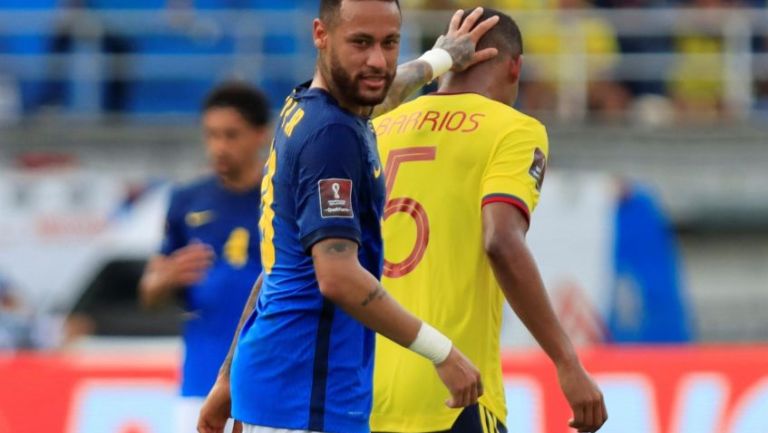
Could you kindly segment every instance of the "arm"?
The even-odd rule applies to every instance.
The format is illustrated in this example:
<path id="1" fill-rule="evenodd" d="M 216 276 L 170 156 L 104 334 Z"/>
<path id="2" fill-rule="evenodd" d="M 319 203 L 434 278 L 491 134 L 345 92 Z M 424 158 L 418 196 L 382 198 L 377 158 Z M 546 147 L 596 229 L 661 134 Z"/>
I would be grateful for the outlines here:
<path id="1" fill-rule="evenodd" d="M 263 281 L 263 274 L 261 274 L 253 286 L 242 313 L 228 353 L 221 366 L 215 383 L 202 406 L 198 422 L 198 431 L 202 433 L 218 433 L 222 431 L 231 413 L 230 376 L 230 372 L 232 361 L 242 327 L 254 310 Z"/>
<path id="2" fill-rule="evenodd" d="M 476 52 L 475 47 L 481 37 L 498 22 L 498 17 L 494 16 L 474 26 L 484 10 L 478 6 L 462 23 L 463 11 L 459 10 L 455 13 L 450 22 L 448 32 L 437 39 L 432 51 L 442 49 L 450 55 L 452 62 L 449 68 L 455 71 L 462 71 L 473 65 L 490 59 L 496 56 L 497 50 L 493 47 Z M 425 59 L 426 55 L 420 58 L 398 66 L 396 75 L 384 102 L 374 108 L 372 118 L 392 110 L 402 103 L 407 97 L 423 86 L 441 75 L 446 70 L 435 70 L 435 64 Z"/>
<path id="3" fill-rule="evenodd" d="M 571 422 L 571 426 L 581 432 L 593 432 L 600 428 L 607 418 L 607 413 L 601 392 L 583 368 L 573 347 L 558 320 L 551 305 L 536 264 L 526 244 L 525 237 L 529 225 L 520 210 L 506 203 L 491 203 L 484 206 L 482 212 L 483 224 L 484 246 L 495 275 L 510 306 L 556 366 L 561 387 L 574 413 L 574 418 Z"/>
<path id="4" fill-rule="evenodd" d="M 158 255 L 151 258 L 141 278 L 139 285 L 139 292 L 141 304 L 146 308 L 154 308 L 167 304 L 174 296 L 176 292 L 201 280 L 210 266 L 213 259 L 213 253 L 209 246 L 198 243 L 194 243 L 178 249 L 169 255 Z"/>
<path id="5" fill-rule="evenodd" d="M 390 298 L 377 279 L 363 268 L 358 261 L 358 247 L 356 243 L 347 239 L 329 238 L 316 243 L 312 248 L 312 257 L 320 290 L 323 295 L 365 326 L 399 344 L 426 356 L 418 347 L 417 339 L 422 338 L 423 323 L 405 310 L 394 299 Z M 447 357 L 436 366 L 438 374 L 451 392 L 452 398 L 446 404 L 450 407 L 464 407 L 475 403 L 482 392 L 479 371 L 453 346 Z"/>

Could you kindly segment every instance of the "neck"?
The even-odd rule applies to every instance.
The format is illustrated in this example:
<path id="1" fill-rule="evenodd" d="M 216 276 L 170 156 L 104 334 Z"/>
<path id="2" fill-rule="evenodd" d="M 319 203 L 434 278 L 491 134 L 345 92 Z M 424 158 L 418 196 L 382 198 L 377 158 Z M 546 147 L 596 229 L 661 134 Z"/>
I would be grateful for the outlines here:
<path id="1" fill-rule="evenodd" d="M 250 169 L 245 170 L 235 177 L 228 177 L 219 175 L 218 178 L 223 187 L 228 190 L 236 192 L 245 192 L 257 187 L 261 180 L 261 172 L 258 168 L 258 164 L 252 164 Z"/>
<path id="2" fill-rule="evenodd" d="M 447 73 L 440 81 L 438 91 L 442 93 L 476 93 L 493 99 L 494 92 L 494 88 L 493 80 L 486 78 L 480 80 L 478 74 L 470 73 L 454 74 L 456 73 Z"/>
<path id="3" fill-rule="evenodd" d="M 324 90 L 330 94 L 342 108 L 358 116 L 365 116 L 370 114 L 372 107 L 355 104 L 342 97 L 340 92 L 330 79 L 326 79 L 322 73 L 319 66 L 318 66 L 315 71 L 310 87 L 311 88 L 319 88 Z"/>
<path id="4" fill-rule="evenodd" d="M 479 65 L 468 71 L 461 73 L 454 73 L 450 72 L 446 74 L 440 79 L 438 91 L 442 93 L 475 93 L 497 101 L 507 105 L 511 105 L 517 95 L 516 90 L 508 88 L 512 84 L 507 82 L 506 77 L 500 76 L 499 69 L 491 66 Z"/>

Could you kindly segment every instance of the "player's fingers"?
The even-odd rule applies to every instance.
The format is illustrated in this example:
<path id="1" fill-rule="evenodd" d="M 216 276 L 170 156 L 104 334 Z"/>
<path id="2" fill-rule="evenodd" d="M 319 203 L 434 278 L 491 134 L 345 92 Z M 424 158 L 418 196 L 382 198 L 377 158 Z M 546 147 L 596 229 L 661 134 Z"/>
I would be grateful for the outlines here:
<path id="1" fill-rule="evenodd" d="M 477 398 L 476 393 L 476 387 L 474 383 L 470 385 L 469 385 L 466 390 L 464 394 L 463 408 L 471 405 L 475 402 Z"/>
<path id="2" fill-rule="evenodd" d="M 189 265 L 204 264 L 212 262 L 214 258 L 213 254 L 200 252 L 201 253 L 194 253 L 181 256 L 175 259 L 175 263 L 180 266 Z"/>
<path id="3" fill-rule="evenodd" d="M 605 410 L 605 406 L 602 398 L 594 403 L 595 408 L 594 431 L 596 431 L 602 427 L 605 422 L 607 418 L 607 414 Z"/>
<path id="4" fill-rule="evenodd" d="M 478 398 L 482 396 L 484 393 L 484 389 L 481 378 L 480 380 L 479 378 L 477 384 L 478 394 Z"/>
<path id="5" fill-rule="evenodd" d="M 177 255 L 184 255 L 196 253 L 197 254 L 204 253 L 212 251 L 211 250 L 210 246 L 198 241 L 194 241 L 175 251 L 174 254 Z"/>
<path id="6" fill-rule="evenodd" d="M 464 10 L 460 9 L 453 14 L 453 15 L 450 21 L 449 26 L 448 33 L 454 32 L 458 29 L 461 22 L 461 20 L 464 14 Z"/>
<path id="7" fill-rule="evenodd" d="M 185 251 L 183 257 L 190 258 L 212 258 L 215 254 L 212 248 L 206 245 L 198 244 L 193 248 Z"/>
<path id="8" fill-rule="evenodd" d="M 493 58 L 499 54 L 497 48 L 486 48 L 475 53 L 471 62 L 469 66 L 489 60 Z"/>
<path id="9" fill-rule="evenodd" d="M 198 433 L 214 433 L 214 430 L 205 422 L 201 420 L 198 424 L 197 429 Z"/>
<path id="10" fill-rule="evenodd" d="M 179 268 L 175 273 L 175 279 L 187 281 L 192 280 L 198 279 L 205 275 L 209 266 L 204 266 L 187 266 Z"/>
<path id="11" fill-rule="evenodd" d="M 188 273 L 183 273 L 178 276 L 178 283 L 183 286 L 186 286 L 198 283 L 205 276 L 204 272 L 186 272 Z"/>
<path id="12" fill-rule="evenodd" d="M 603 415 L 601 427 L 608 419 L 608 415 L 607 406 L 606 408 L 604 397 L 601 400 L 602 413 Z"/>
<path id="13" fill-rule="evenodd" d="M 584 405 L 584 424 L 579 431 L 584 432 L 593 432 L 595 429 L 595 409 L 594 405 L 590 402 L 590 403 Z"/>
<path id="14" fill-rule="evenodd" d="M 497 24 L 500 18 L 496 14 L 480 23 L 471 30 L 469 34 L 471 39 L 475 43 L 477 43 L 483 35 Z"/>
<path id="15" fill-rule="evenodd" d="M 233 426 L 232 433 L 242 433 L 243 429 L 243 426 L 241 422 L 237 421 L 236 420 L 233 424 Z"/>
<path id="16" fill-rule="evenodd" d="M 451 397 L 446 403 L 447 406 L 451 408 L 459 408 L 464 407 L 465 393 L 465 389 L 458 389 L 451 392 Z"/>
<path id="17" fill-rule="evenodd" d="M 582 406 L 578 405 L 573 408 L 573 415 L 574 415 L 573 419 L 569 422 L 569 426 L 575 429 L 580 430 L 584 427 L 584 410 Z"/>
<path id="18" fill-rule="evenodd" d="M 193 253 L 195 254 L 190 254 L 178 256 L 173 258 L 173 264 L 180 268 L 197 267 L 206 266 L 213 261 L 213 256 L 208 254 L 201 254 Z"/>
<path id="19" fill-rule="evenodd" d="M 484 9 L 481 7 L 477 7 L 465 18 L 458 30 L 458 34 L 468 34 L 482 14 Z"/>

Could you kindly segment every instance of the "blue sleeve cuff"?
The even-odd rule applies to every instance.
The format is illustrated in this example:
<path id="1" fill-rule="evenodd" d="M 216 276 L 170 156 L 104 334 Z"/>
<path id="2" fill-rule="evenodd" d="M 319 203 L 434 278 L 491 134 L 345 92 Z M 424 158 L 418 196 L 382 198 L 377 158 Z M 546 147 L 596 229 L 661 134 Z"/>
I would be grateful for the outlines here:
<path id="1" fill-rule="evenodd" d="M 317 243 L 323 240 L 331 238 L 340 238 L 352 240 L 359 245 L 361 244 L 361 234 L 359 230 L 355 228 L 346 226 L 322 227 L 301 238 L 301 242 L 305 252 L 307 255 L 311 255 L 311 248 Z"/>

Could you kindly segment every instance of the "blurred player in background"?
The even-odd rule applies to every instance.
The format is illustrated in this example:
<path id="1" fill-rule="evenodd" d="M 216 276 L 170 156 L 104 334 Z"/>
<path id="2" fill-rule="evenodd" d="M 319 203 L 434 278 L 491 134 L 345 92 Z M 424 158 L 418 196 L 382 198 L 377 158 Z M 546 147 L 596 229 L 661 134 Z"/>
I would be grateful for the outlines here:
<path id="1" fill-rule="evenodd" d="M 142 303 L 148 308 L 181 299 L 189 314 L 183 333 L 185 352 L 181 381 L 182 402 L 178 414 L 178 433 L 193 433 L 196 429 L 196 422 L 201 404 L 216 379 L 218 369 L 226 355 L 241 312 L 253 285 L 261 271 L 258 230 L 260 191 L 264 151 L 268 145 L 269 103 L 259 90 L 242 83 L 227 83 L 213 90 L 203 104 L 202 122 L 207 155 L 215 174 L 176 189 L 172 193 L 166 220 L 165 237 L 159 254 L 151 259 L 141 280 L 140 289 Z"/>
<path id="2" fill-rule="evenodd" d="M 441 78 L 438 93 L 420 97 L 375 120 L 380 152 L 385 165 L 387 197 L 383 235 L 387 253 L 382 283 L 400 304 L 443 331 L 480 368 L 485 392 L 477 404 L 462 410 L 445 407 L 440 402 L 448 397 L 429 363 L 385 339 L 378 338 L 375 365 L 375 394 L 371 422 L 373 432 L 431 432 L 482 433 L 505 432 L 506 412 L 499 344 L 503 295 L 557 367 L 561 388 L 573 411 L 571 426 L 585 433 L 599 429 L 607 417 L 602 394 L 582 366 L 551 307 L 539 272 L 525 241 L 532 211 L 537 204 L 546 166 L 548 142 L 544 125 L 510 107 L 517 95 L 522 62 L 522 41 L 519 29 L 511 17 L 487 8 L 482 18 L 498 15 L 501 19 L 478 43 L 478 49 L 493 47 L 500 52 L 496 58 L 459 73 L 450 73 Z"/>
<path id="3" fill-rule="evenodd" d="M 314 21 L 313 39 L 319 53 L 314 80 L 295 89 L 282 111 L 267 165 L 262 193 L 261 246 L 264 271 L 263 288 L 256 286 L 244 312 L 245 320 L 231 365 L 229 356 L 201 412 L 198 428 L 201 433 L 221 432 L 230 410 L 234 418 L 242 422 L 245 433 L 299 431 L 368 433 L 372 393 L 374 331 L 429 359 L 451 397 L 442 403 L 458 408 L 473 404 L 483 392 L 477 371 L 443 334 L 399 307 L 379 283 L 383 258 L 380 226 L 384 202 L 384 180 L 369 116 L 375 106 L 383 103 L 387 107 L 395 105 L 407 94 L 453 66 L 460 68 L 496 54 L 494 49 L 475 53 L 474 44 L 497 20 L 491 17 L 469 32 L 483 10 L 473 12 L 462 28 L 456 23 L 422 58 L 397 68 L 401 19 L 399 4 L 393 0 L 321 0 L 319 18 Z"/>

